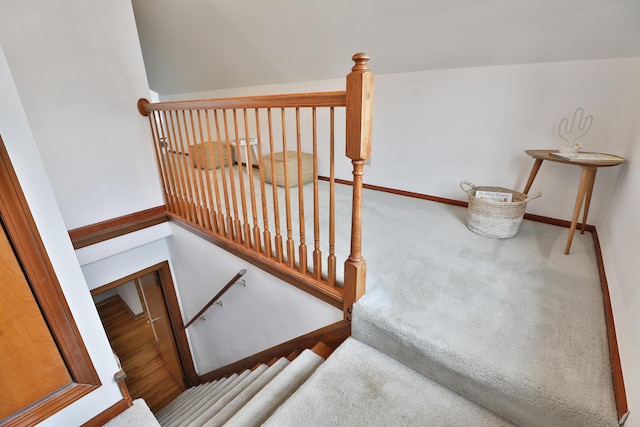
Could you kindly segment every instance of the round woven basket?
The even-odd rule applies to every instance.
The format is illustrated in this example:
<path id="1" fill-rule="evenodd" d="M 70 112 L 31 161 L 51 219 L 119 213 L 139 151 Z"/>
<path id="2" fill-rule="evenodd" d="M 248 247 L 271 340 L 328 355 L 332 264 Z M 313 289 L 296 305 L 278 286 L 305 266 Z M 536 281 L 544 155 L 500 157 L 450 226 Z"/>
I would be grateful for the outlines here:
<path id="1" fill-rule="evenodd" d="M 517 233 L 526 210 L 527 202 L 541 196 L 539 192 L 529 195 L 501 187 L 477 186 L 467 181 L 461 181 L 460 188 L 468 194 L 467 227 L 475 233 L 486 237 L 495 238 L 513 238 Z M 475 196 L 477 190 L 484 191 L 511 193 L 513 202 L 503 202 L 484 199 Z"/>

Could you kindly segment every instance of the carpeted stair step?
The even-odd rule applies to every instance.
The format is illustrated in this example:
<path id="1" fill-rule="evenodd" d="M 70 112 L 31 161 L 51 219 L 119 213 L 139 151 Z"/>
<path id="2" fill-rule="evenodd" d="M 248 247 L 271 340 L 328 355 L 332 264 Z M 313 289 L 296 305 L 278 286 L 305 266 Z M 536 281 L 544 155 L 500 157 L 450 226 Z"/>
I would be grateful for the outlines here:
<path id="1" fill-rule="evenodd" d="M 354 306 L 352 332 L 354 337 L 519 426 L 613 426 L 617 424 L 601 289 L 593 247 L 577 241 L 571 256 L 539 256 L 536 251 L 561 254 L 564 242 L 555 226 L 528 223 L 522 226 L 517 239 L 492 241 L 465 231 L 450 231 L 450 239 L 439 235 L 433 251 L 416 257 L 415 264 L 424 266 L 419 277 L 404 277 L 400 284 L 371 286 Z M 459 249 L 448 251 L 460 255 L 452 260 L 442 259 L 437 252 L 443 246 L 456 244 Z"/>
<path id="2" fill-rule="evenodd" d="M 201 400 L 204 396 L 213 392 L 216 388 L 221 386 L 228 379 L 224 378 L 221 380 L 199 385 L 195 387 L 186 390 L 179 396 L 159 411 L 156 416 L 161 425 L 168 425 L 171 421 L 176 419 L 188 410 L 192 405 Z"/>
<path id="3" fill-rule="evenodd" d="M 304 350 L 301 354 L 292 361 L 274 378 L 270 381 L 258 392 L 232 417 L 223 425 L 230 427 L 234 426 L 243 427 L 259 426 L 286 400 L 304 383 L 323 362 L 324 358 L 310 350 Z"/>
<path id="4" fill-rule="evenodd" d="M 218 382 L 214 380 L 214 382 L 203 384 L 198 385 L 185 390 L 181 394 L 166 405 L 161 409 L 157 411 L 155 415 L 158 420 L 168 417 L 170 414 L 175 412 L 179 407 L 190 399 L 202 389 L 213 386 Z"/>
<path id="5" fill-rule="evenodd" d="M 251 371 L 243 380 L 239 382 L 232 388 L 228 390 L 215 401 L 208 404 L 204 411 L 198 411 L 197 417 L 192 418 L 192 420 L 182 425 L 181 427 L 188 425 L 190 427 L 200 427 L 208 421 L 220 411 L 229 403 L 233 400 L 265 372 L 270 368 L 265 364 L 261 364 Z"/>
<path id="6" fill-rule="evenodd" d="M 144 400 L 140 398 L 133 400 L 133 405 L 106 423 L 103 427 L 161 427 L 154 415 L 150 410 Z"/>
<path id="7" fill-rule="evenodd" d="M 279 358 L 271 366 L 250 385 L 246 388 L 227 404 L 204 424 L 205 427 L 221 426 L 233 416 L 265 386 L 283 370 L 288 366 L 290 362 L 287 358 Z"/>
<path id="8" fill-rule="evenodd" d="M 236 376 L 232 381 L 228 381 L 223 387 L 218 388 L 215 392 L 193 405 L 188 412 L 170 424 L 169 427 L 181 427 L 189 425 L 194 420 L 198 417 L 212 405 L 216 402 L 230 390 L 243 381 L 252 372 L 248 369 L 236 375 Z"/>
<path id="9" fill-rule="evenodd" d="M 237 374 L 233 374 L 226 378 L 221 380 L 209 389 L 203 391 L 192 399 L 186 402 L 174 413 L 165 420 L 160 421 L 160 424 L 164 427 L 171 427 L 178 426 L 184 419 L 189 417 L 196 410 L 207 402 L 213 399 L 230 385 L 236 381 L 239 375 Z"/>
<path id="10" fill-rule="evenodd" d="M 512 426 L 512 424 L 371 347 L 352 338 L 348 338 L 287 401 L 280 406 L 264 425 L 277 427 L 288 426 L 322 427 L 327 426 L 359 427 L 364 426 L 490 426 Z"/>

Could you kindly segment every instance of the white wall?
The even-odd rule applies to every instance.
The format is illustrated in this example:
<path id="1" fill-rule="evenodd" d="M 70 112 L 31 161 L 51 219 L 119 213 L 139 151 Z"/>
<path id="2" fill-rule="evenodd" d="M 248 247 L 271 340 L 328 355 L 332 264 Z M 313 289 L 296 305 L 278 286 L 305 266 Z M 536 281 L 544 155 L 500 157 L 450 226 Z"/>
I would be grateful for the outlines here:
<path id="1" fill-rule="evenodd" d="M 149 98 L 149 91 L 130 0 L 96 1 L 63 0 L 54 2 L 39 0 L 27 2 L 8 0 L 0 4 L 0 39 L 55 194 L 68 230 L 163 204 L 154 163 L 147 119 L 137 113 L 136 102 L 141 97 Z"/>
<path id="2" fill-rule="evenodd" d="M 76 258 L 59 209 L 38 151 L 3 52 L 0 45 L 0 131 L 36 224 L 69 307 L 102 384 L 98 389 L 55 414 L 43 422 L 42 426 L 80 425 L 123 398 L 113 377 L 118 368 Z"/>
<path id="3" fill-rule="evenodd" d="M 158 239 L 140 246 L 131 248 L 115 254 L 110 254 L 96 261 L 81 266 L 89 289 L 92 290 L 113 282 L 124 277 L 134 274 L 156 264 L 169 260 L 169 253 L 165 239 Z"/>
<path id="4" fill-rule="evenodd" d="M 171 257 L 174 277 L 180 284 L 178 294 L 185 323 L 189 320 L 242 269 L 248 270 L 244 277 L 247 286 L 235 285 L 222 297 L 223 307 L 215 304 L 205 313 L 206 320 L 196 321 L 187 331 L 198 373 L 203 374 L 296 337 L 338 321 L 342 319 L 342 311 L 270 275 L 248 263 L 207 242 L 177 225 L 172 225 L 173 235 L 167 239 Z"/>
<path id="5" fill-rule="evenodd" d="M 616 185 L 615 193 L 611 199 L 610 207 L 601 225 L 598 226 L 598 234 L 602 245 L 607 277 L 615 319 L 618 342 L 629 406 L 631 413 L 625 427 L 640 427 L 640 352 L 640 290 L 638 283 L 637 263 L 640 252 L 640 225 L 638 221 L 640 210 L 640 194 L 638 187 L 640 180 L 640 114 L 635 121 L 638 125 L 634 136 L 622 154 L 627 158 L 628 162 L 623 168 Z"/>
<path id="6" fill-rule="evenodd" d="M 138 316 L 142 315 L 144 311 L 136 286 L 135 282 L 132 281 L 117 287 L 118 294 L 123 301 L 127 306 L 133 315 Z"/>

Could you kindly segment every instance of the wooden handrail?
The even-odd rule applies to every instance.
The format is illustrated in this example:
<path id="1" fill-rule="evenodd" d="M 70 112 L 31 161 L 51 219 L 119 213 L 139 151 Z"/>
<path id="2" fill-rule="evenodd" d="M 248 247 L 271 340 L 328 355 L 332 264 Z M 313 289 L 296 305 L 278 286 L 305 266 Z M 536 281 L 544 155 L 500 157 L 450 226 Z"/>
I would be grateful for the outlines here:
<path id="1" fill-rule="evenodd" d="M 151 111 L 176 111 L 185 110 L 208 109 L 279 108 L 304 107 L 336 107 L 345 106 L 346 100 L 346 91 L 337 91 L 335 92 L 301 93 L 297 94 L 271 95 L 248 97 L 223 98 L 199 100 L 175 101 L 171 102 L 151 103 L 145 99 L 140 99 L 137 105 L 139 113 L 144 116 L 148 116 Z"/>
<path id="2" fill-rule="evenodd" d="M 188 327 L 198 319 L 204 312 L 221 298 L 246 272 L 246 269 L 241 269 L 222 289 L 188 322 L 185 324 L 184 329 Z"/>

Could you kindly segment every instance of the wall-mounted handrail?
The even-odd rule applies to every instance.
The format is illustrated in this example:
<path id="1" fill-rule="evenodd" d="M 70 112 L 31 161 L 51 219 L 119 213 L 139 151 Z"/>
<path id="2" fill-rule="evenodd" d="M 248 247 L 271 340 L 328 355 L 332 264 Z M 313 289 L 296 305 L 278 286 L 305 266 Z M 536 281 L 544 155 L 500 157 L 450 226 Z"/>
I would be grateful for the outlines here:
<path id="1" fill-rule="evenodd" d="M 198 319 L 204 312 L 221 298 L 234 284 L 238 282 L 241 277 L 246 273 L 246 269 L 242 269 L 211 299 L 190 321 L 185 324 L 184 329 L 188 327 Z"/>

